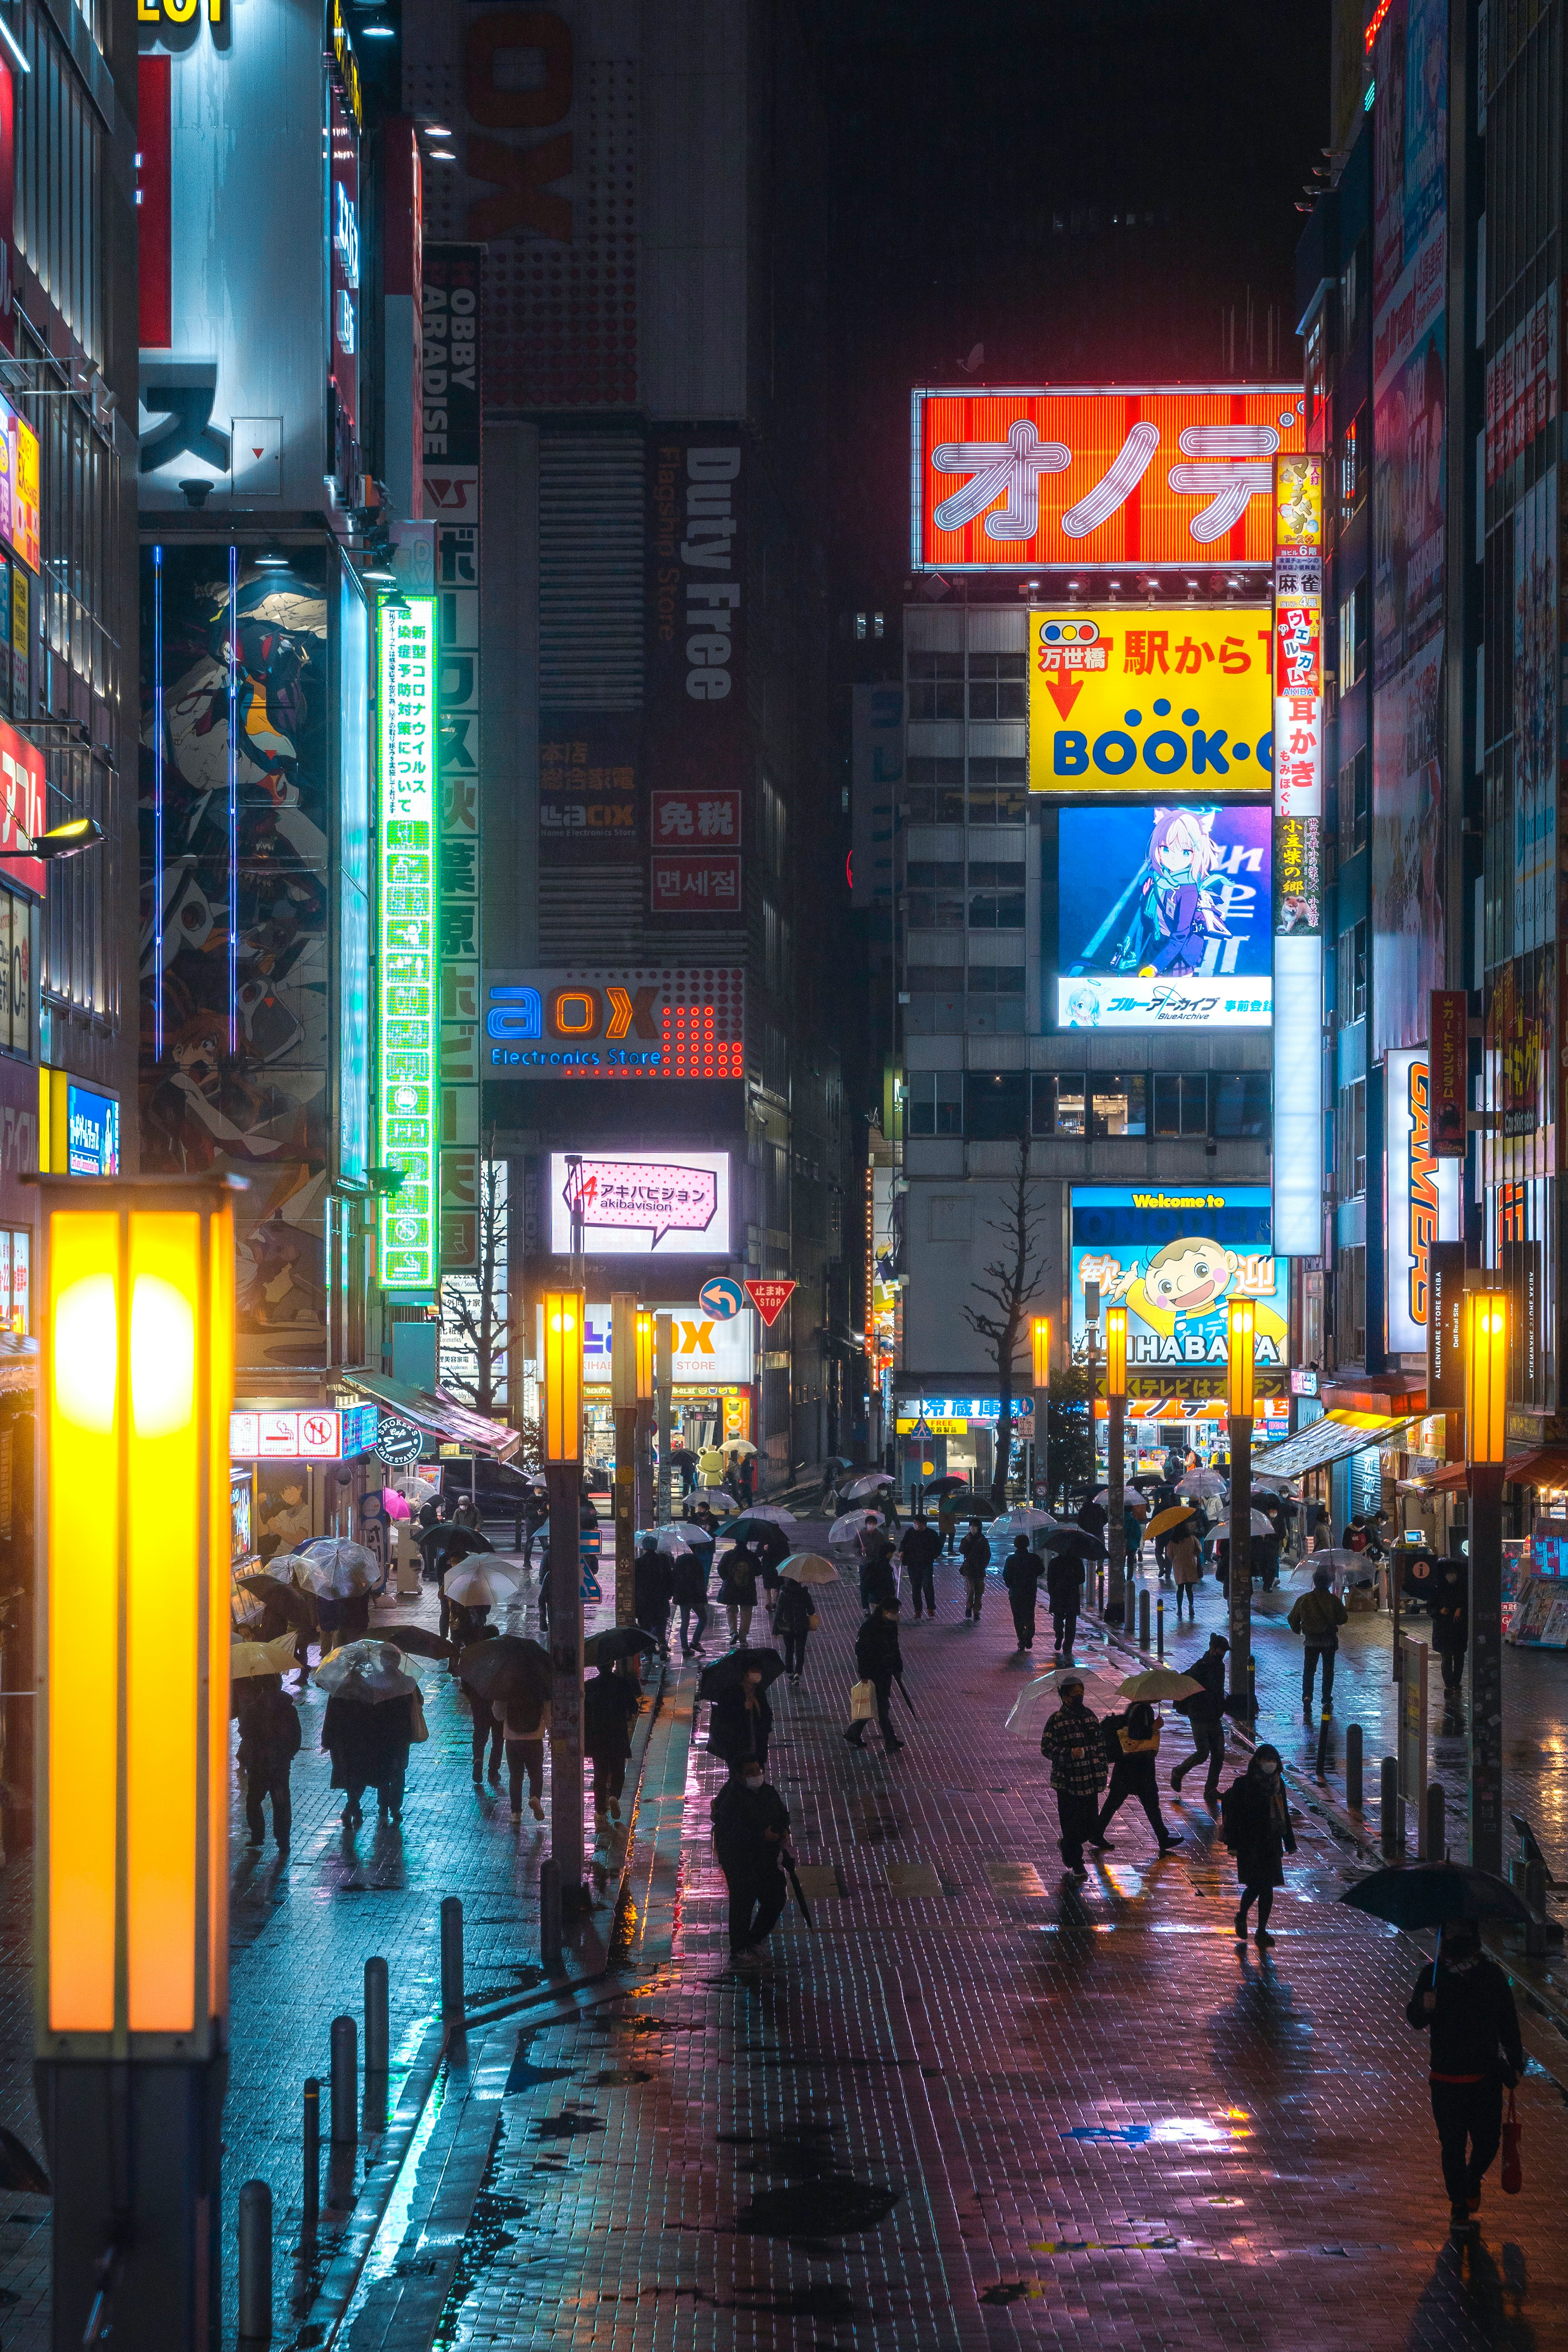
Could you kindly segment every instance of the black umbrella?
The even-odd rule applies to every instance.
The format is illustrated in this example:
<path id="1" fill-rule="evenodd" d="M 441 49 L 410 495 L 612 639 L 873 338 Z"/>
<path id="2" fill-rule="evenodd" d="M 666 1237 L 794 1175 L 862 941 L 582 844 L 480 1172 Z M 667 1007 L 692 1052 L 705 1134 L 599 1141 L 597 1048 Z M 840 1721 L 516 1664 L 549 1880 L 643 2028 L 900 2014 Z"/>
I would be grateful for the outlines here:
<path id="1" fill-rule="evenodd" d="M 448 1659 L 454 1654 L 452 1645 L 428 1628 L 410 1624 L 388 1623 L 376 1626 L 374 1638 L 393 1643 L 404 1653 L 438 1660 Z"/>
<path id="2" fill-rule="evenodd" d="M 967 1489 L 968 1482 L 961 1476 L 950 1474 L 925 1482 L 925 1492 L 931 1494 L 951 1494 Z"/>
<path id="3" fill-rule="evenodd" d="M 458 1660 L 458 1675 L 468 1689 L 487 1702 L 547 1696 L 552 1670 L 549 1651 L 534 1640 L 521 1636 L 499 1635 L 464 1649 Z"/>
<path id="4" fill-rule="evenodd" d="M 1346 1891 L 1340 1901 L 1408 1931 L 1445 1927 L 1458 1921 L 1499 1918 L 1527 1924 L 1532 1916 L 1525 1901 L 1499 1876 L 1479 1868 L 1446 1863 L 1379 1869 Z"/>
<path id="5" fill-rule="evenodd" d="M 755 1669 L 761 1674 L 761 1686 L 764 1691 L 785 1671 L 782 1654 L 772 1649 L 742 1647 L 731 1651 L 705 1667 L 700 1675 L 697 1693 L 700 1702 L 714 1699 L 727 1689 L 742 1687 L 746 1673 Z"/>
<path id="6" fill-rule="evenodd" d="M 290 1628 L 310 1630 L 317 1624 L 316 1612 L 310 1596 L 290 1583 L 287 1584 L 264 1572 L 252 1572 L 237 1580 L 243 1589 L 274 1604 Z"/>
<path id="7" fill-rule="evenodd" d="M 47 2174 L 23 2141 L 8 2129 L 0 2126 L 0 2187 L 9 2191 L 46 2196 L 52 2195 L 51 2184 Z"/>
<path id="8" fill-rule="evenodd" d="M 1039 1549 L 1073 1554 L 1084 1559 L 1103 1560 L 1106 1556 L 1104 1549 L 1092 1534 L 1079 1528 L 1065 1527 L 1046 1533 L 1038 1538 Z"/>
<path id="9" fill-rule="evenodd" d="M 599 1666 L 658 1648 L 658 1639 L 654 1635 L 637 1626 L 623 1627 L 617 1626 L 598 1633 L 584 1643 L 584 1664 Z"/>
<path id="10" fill-rule="evenodd" d="M 420 1538 L 421 1549 L 427 1564 L 443 1570 L 477 1552 L 493 1552 L 495 1548 L 480 1531 L 439 1522 Z"/>

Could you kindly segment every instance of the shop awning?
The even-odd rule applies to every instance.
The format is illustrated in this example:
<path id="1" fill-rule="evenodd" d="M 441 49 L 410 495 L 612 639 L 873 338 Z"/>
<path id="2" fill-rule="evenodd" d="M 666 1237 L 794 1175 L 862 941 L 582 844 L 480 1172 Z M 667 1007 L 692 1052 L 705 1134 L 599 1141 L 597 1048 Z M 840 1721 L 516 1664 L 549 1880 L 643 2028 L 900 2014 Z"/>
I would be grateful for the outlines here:
<path id="1" fill-rule="evenodd" d="M 521 1445 L 520 1432 L 475 1412 L 439 1391 L 419 1391 L 384 1376 L 354 1371 L 344 1376 L 347 1383 L 390 1412 L 408 1420 L 430 1436 L 489 1454 L 504 1464 Z"/>
<path id="2" fill-rule="evenodd" d="M 1424 1487 L 1430 1492 L 1456 1493 L 1464 1491 L 1468 1484 L 1468 1467 L 1464 1463 L 1450 1464 L 1422 1481 Z"/>
<path id="3" fill-rule="evenodd" d="M 1385 1443 L 1410 1425 L 1415 1417 L 1394 1421 L 1363 1413 L 1342 1420 L 1331 1412 L 1275 1446 L 1259 1450 L 1253 1457 L 1253 1466 L 1275 1475 L 1293 1477 Z"/>
<path id="4" fill-rule="evenodd" d="M 1504 1460 L 1505 1481 L 1537 1489 L 1568 1489 L 1568 1447 L 1550 1445 L 1535 1449 Z"/>

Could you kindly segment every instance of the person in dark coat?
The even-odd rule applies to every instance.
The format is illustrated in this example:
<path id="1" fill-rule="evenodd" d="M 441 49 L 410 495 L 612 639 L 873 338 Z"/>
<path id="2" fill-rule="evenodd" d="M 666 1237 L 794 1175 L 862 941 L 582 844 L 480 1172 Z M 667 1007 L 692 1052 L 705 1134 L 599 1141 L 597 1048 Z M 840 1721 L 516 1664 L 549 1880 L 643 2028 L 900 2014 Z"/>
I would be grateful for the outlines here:
<path id="1" fill-rule="evenodd" d="M 1482 1953 L 1477 1924 L 1460 1920 L 1442 1928 L 1436 1960 L 1421 1970 L 1405 2012 L 1412 2028 L 1430 2033 L 1430 2094 L 1454 2233 L 1468 2236 L 1481 2201 L 1481 2181 L 1500 2144 L 1503 2087 L 1512 2088 L 1525 2071 L 1525 2059 L 1513 1995 L 1505 1971 Z"/>
<path id="2" fill-rule="evenodd" d="M 1447 1557 L 1439 1562 L 1430 1607 L 1433 1642 L 1441 1657 L 1444 1690 L 1450 1701 L 1457 1699 L 1462 1685 L 1468 1636 L 1468 1595 L 1465 1562 Z"/>
<path id="3" fill-rule="evenodd" d="M 1267 1927 L 1275 1889 L 1283 1885 L 1283 1854 L 1295 1852 L 1295 1841 L 1279 1753 L 1267 1743 L 1257 1748 L 1245 1774 L 1236 1778 L 1226 1791 L 1222 1805 L 1223 1832 L 1226 1844 L 1235 1856 L 1241 1894 L 1234 1929 L 1238 1939 L 1247 1937 L 1247 1914 L 1255 1900 L 1258 1907 L 1257 1941 L 1263 1945 L 1274 1941 Z"/>
<path id="4" fill-rule="evenodd" d="M 1067 1871 L 1081 1881 L 1088 1875 L 1082 1853 L 1085 1840 L 1098 1838 L 1100 1793 L 1106 1780 L 1108 1767 L 1100 1722 L 1084 1705 L 1084 1684 L 1076 1677 L 1066 1677 L 1059 1685 L 1060 1707 L 1047 1721 L 1042 1734 L 1041 1751 L 1051 1762 L 1051 1785 L 1057 1795 L 1060 1850 Z"/>
<path id="5" fill-rule="evenodd" d="M 935 1616 L 934 1565 L 942 1546 L 938 1531 L 930 1525 L 922 1511 L 918 1510 L 900 1541 L 900 1556 L 910 1576 L 914 1620 L 920 1621 L 923 1606 L 932 1620 Z"/>
<path id="6" fill-rule="evenodd" d="M 1046 1586 L 1053 1627 L 1054 1649 L 1070 1664 L 1086 1571 L 1083 1559 L 1073 1554 L 1052 1550 L 1046 1568 Z"/>
<path id="7" fill-rule="evenodd" d="M 1003 1565 L 1003 1580 L 1008 1595 L 1017 1642 L 1017 1654 L 1021 1656 L 1032 1647 L 1035 1634 L 1038 1583 L 1045 1572 L 1044 1561 L 1030 1547 L 1026 1534 L 1016 1535 L 1012 1549 Z"/>
<path id="8" fill-rule="evenodd" d="M 971 1518 L 968 1529 L 960 1545 L 960 1560 L 966 1589 L 965 1620 L 978 1622 L 990 1564 L 990 1542 L 984 1533 L 981 1519 Z"/>
<path id="9" fill-rule="evenodd" d="M 668 1657 L 668 1620 L 675 1582 L 673 1562 L 669 1555 L 660 1549 L 655 1538 L 646 1538 L 634 1563 L 633 1595 L 635 1623 L 654 1636 L 663 1656 Z"/>
<path id="10" fill-rule="evenodd" d="M 541 1554 L 536 1597 L 541 1634 L 547 1642 L 550 1632 L 552 1576 L 550 1546 L 547 1537 Z"/>
<path id="11" fill-rule="evenodd" d="M 446 1636 L 457 1654 L 485 1638 L 490 1614 L 490 1604 L 468 1604 L 447 1601 Z M 451 1670 L 456 1673 L 456 1657 Z"/>
<path id="12" fill-rule="evenodd" d="M 709 1568 L 711 1558 L 710 1546 L 699 1550 L 694 1547 L 675 1556 L 671 1565 L 672 1598 L 679 1612 L 679 1635 L 684 1658 L 701 1652 L 709 1618 L 707 1601 Z"/>
<path id="13" fill-rule="evenodd" d="M 615 1667 L 602 1666 L 584 1688 L 584 1748 L 594 1766 L 595 1823 L 601 1829 L 607 1819 L 620 1821 L 619 1802 L 630 1754 L 631 1732 L 639 1710 L 637 1686 Z"/>
<path id="14" fill-rule="evenodd" d="M 1302 1695 L 1303 1715 L 1309 1722 L 1311 1717 L 1314 1680 L 1319 1661 L 1322 1661 L 1322 1715 L 1331 1716 L 1333 1675 L 1338 1644 L 1338 1629 L 1347 1622 L 1346 1605 L 1332 1592 L 1331 1571 L 1324 1567 L 1313 1570 L 1312 1587 L 1294 1602 L 1286 1622 L 1291 1631 L 1301 1634 L 1304 1642 Z"/>
<path id="15" fill-rule="evenodd" d="M 794 1577 L 783 1579 L 773 1622 L 782 1643 L 786 1672 L 794 1685 L 801 1684 L 807 1639 L 813 1626 L 816 1611 L 808 1588 Z"/>
<path id="16" fill-rule="evenodd" d="M 542 1529 L 547 1529 L 550 1516 L 548 1496 L 532 1489 L 523 1509 L 524 1541 L 522 1556 L 525 1569 L 531 1567 L 533 1545 Z"/>
<path id="17" fill-rule="evenodd" d="M 302 1743 L 297 1706 L 283 1694 L 281 1675 L 262 1675 L 234 1684 L 234 1710 L 239 1724 L 237 1760 L 243 1778 L 249 1844 L 260 1848 L 265 1835 L 264 1801 L 271 1799 L 273 1832 L 280 1856 L 289 1852 L 291 1826 L 290 1766 Z"/>
<path id="18" fill-rule="evenodd" d="M 750 1758 L 765 1766 L 773 1722 L 772 1707 L 763 1688 L 760 1669 L 748 1665 L 742 1680 L 726 1686 L 712 1703 L 710 1715 L 709 1750 L 725 1760 L 734 1772 Z"/>
<path id="19" fill-rule="evenodd" d="M 757 1593 L 757 1560 L 748 1545 L 737 1542 L 720 1562 L 720 1599 L 724 1608 L 730 1630 L 731 1649 L 746 1640 Z"/>
<path id="20" fill-rule="evenodd" d="M 740 1964 L 762 1947 L 783 1910 L 788 1886 L 782 1864 L 790 1815 L 776 1790 L 767 1782 L 762 1762 L 751 1758 L 725 1784 L 710 1805 L 714 1849 L 730 1893 L 729 1940 L 731 1961 Z"/>
<path id="21" fill-rule="evenodd" d="M 1152 1706 L 1138 1701 L 1121 1716 L 1105 1719 L 1101 1727 L 1106 1751 L 1111 1766 L 1109 1789 L 1100 1812 L 1092 1843 L 1097 1850 L 1112 1850 L 1112 1843 L 1104 1835 L 1107 1826 L 1128 1797 L 1137 1797 L 1156 1836 L 1159 1852 L 1164 1853 L 1182 1842 L 1182 1833 L 1171 1832 L 1163 1822 L 1158 1797 L 1157 1772 L 1160 1725 Z"/>
<path id="22" fill-rule="evenodd" d="M 893 1730 L 890 1709 L 890 1693 L 893 1682 L 901 1677 L 902 1664 L 898 1629 L 899 1605 L 895 1599 L 882 1603 L 863 1621 L 856 1638 L 856 1664 L 860 1679 L 870 1681 L 875 1686 L 877 1711 L 885 1750 L 897 1753 L 903 1746 Z M 844 1736 L 852 1746 L 863 1748 L 865 1726 L 863 1719 L 847 1726 Z"/>
<path id="23" fill-rule="evenodd" d="M 1171 1772 L 1171 1788 L 1179 1792 L 1184 1777 L 1200 1763 L 1205 1764 L 1205 1798 L 1212 1811 L 1217 1804 L 1219 1774 L 1224 1761 L 1224 1716 L 1228 1642 L 1223 1635 L 1212 1634 L 1205 1653 L 1180 1669 L 1202 1685 L 1201 1693 L 1177 1702 L 1178 1709 L 1188 1718 L 1194 1744 L 1193 1753 Z"/>
<path id="24" fill-rule="evenodd" d="M 414 1737 L 416 1693 L 374 1701 L 338 1690 L 331 1694 L 323 1720 L 321 1745 L 332 1756 L 331 1787 L 345 1791 L 344 1825 L 356 1829 L 363 1821 L 361 1800 L 366 1786 L 375 1786 L 381 1809 L 394 1823 L 401 1821 L 408 1751 Z"/>
<path id="25" fill-rule="evenodd" d="M 892 1541 L 884 1528 L 868 1528 L 862 1538 L 863 1554 L 859 1576 L 859 1596 L 862 1608 L 868 1612 L 875 1611 L 889 1601 L 898 1602 L 898 1580 Z"/>

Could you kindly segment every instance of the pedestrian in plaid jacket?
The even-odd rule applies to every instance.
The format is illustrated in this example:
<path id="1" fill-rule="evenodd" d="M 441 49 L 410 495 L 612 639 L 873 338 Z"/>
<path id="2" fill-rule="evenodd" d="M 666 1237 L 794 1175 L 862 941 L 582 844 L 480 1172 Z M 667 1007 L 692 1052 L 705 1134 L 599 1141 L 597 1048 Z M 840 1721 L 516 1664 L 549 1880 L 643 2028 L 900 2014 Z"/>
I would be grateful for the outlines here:
<path id="1" fill-rule="evenodd" d="M 1099 1718 L 1084 1706 L 1084 1683 L 1071 1676 L 1058 1685 L 1062 1706 L 1045 1724 L 1040 1750 L 1051 1761 L 1051 1783 L 1057 1796 L 1061 1853 L 1068 1873 L 1081 1881 L 1087 1876 L 1083 1857 L 1084 1840 L 1097 1833 L 1100 1793 L 1108 1777 L 1108 1766 Z"/>

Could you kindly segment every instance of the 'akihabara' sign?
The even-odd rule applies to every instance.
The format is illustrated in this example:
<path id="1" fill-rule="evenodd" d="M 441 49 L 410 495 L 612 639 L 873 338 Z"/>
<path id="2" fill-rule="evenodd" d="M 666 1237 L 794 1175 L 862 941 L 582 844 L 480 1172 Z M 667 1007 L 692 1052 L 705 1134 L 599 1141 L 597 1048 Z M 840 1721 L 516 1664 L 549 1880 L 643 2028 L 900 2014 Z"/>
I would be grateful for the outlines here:
<path id="1" fill-rule="evenodd" d="M 1082 386 L 998 391 L 921 389 L 912 394 L 911 565 L 947 572 L 1126 564 L 1144 571 L 1272 562 L 1275 551 L 1272 506 L 1275 458 L 1304 447 L 1304 395 L 1298 386 L 1123 388 Z"/>
<path id="2" fill-rule="evenodd" d="M 720 1257 L 729 1254 L 729 1156 L 724 1153 L 683 1152 L 667 1158 L 595 1157 L 558 1152 L 551 1157 L 551 1248 L 554 1255 L 599 1256 L 656 1254 Z"/>

